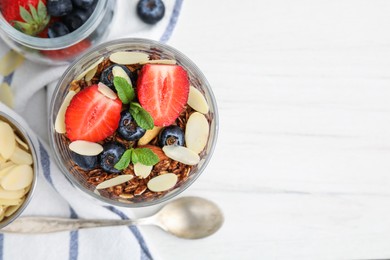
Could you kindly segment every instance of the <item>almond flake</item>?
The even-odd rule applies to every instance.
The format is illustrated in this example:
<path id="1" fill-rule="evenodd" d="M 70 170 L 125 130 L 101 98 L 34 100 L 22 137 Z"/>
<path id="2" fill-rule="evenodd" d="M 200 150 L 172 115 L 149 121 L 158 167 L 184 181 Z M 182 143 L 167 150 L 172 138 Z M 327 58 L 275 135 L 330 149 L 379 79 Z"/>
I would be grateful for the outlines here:
<path id="1" fill-rule="evenodd" d="M 13 130 L 11 126 L 8 124 L 4 122 L 0 121 L 0 155 L 5 159 L 9 159 L 12 155 L 15 149 L 16 145 L 15 135 Z"/>
<path id="2" fill-rule="evenodd" d="M 33 162 L 32 155 L 24 150 L 20 148 L 17 146 L 14 151 L 14 152 L 10 158 L 10 160 L 16 164 L 22 164 L 31 165 Z"/>
<path id="3" fill-rule="evenodd" d="M 1 199 L 0 197 L 0 205 L 19 205 L 24 201 L 21 199 Z"/>
<path id="4" fill-rule="evenodd" d="M 27 144 L 23 141 L 16 135 L 15 136 L 16 142 L 26 150 L 29 150 L 29 148 Z"/>
<path id="5" fill-rule="evenodd" d="M 157 60 L 150 60 L 142 62 L 139 63 L 141 64 L 162 64 L 175 65 L 177 63 L 176 60 L 166 59 L 161 59 Z"/>
<path id="6" fill-rule="evenodd" d="M 134 164 L 134 169 L 135 175 L 141 177 L 141 178 L 145 178 L 148 177 L 152 170 L 153 166 L 148 166 L 138 162 Z"/>
<path id="7" fill-rule="evenodd" d="M 104 59 L 104 57 L 99 58 L 96 62 L 95 62 L 91 65 L 85 70 L 77 77 L 76 76 L 75 80 L 80 80 L 88 73 L 100 64 Z"/>
<path id="8" fill-rule="evenodd" d="M 4 169 L 10 166 L 15 165 L 12 161 L 8 160 L 6 162 L 6 160 L 2 158 L 2 160 L 0 160 L 0 172 Z"/>
<path id="9" fill-rule="evenodd" d="M 71 91 L 68 92 L 62 104 L 61 105 L 56 118 L 54 127 L 57 133 L 64 134 L 66 131 L 65 119 L 65 115 L 67 108 L 69 105 L 76 92 L 71 90 Z"/>
<path id="10" fill-rule="evenodd" d="M 31 185 L 33 177 L 33 170 L 31 166 L 27 165 L 18 165 L 10 170 L 1 180 L 0 182 L 2 187 L 6 190 L 19 190 Z"/>
<path id="11" fill-rule="evenodd" d="M 162 128 L 163 127 L 160 127 L 154 126 L 153 129 L 147 130 L 143 136 L 138 140 L 138 145 L 145 145 L 147 144 L 153 139 L 157 136 Z"/>
<path id="12" fill-rule="evenodd" d="M 79 140 L 77 141 L 75 141 L 69 144 L 69 149 L 78 154 L 86 156 L 94 156 L 100 154 L 103 150 L 103 146 L 98 143 L 91 142 L 87 141 Z"/>
<path id="13" fill-rule="evenodd" d="M 117 99 L 117 97 L 116 93 L 107 86 L 104 84 L 100 82 L 98 84 L 98 91 L 107 97 L 113 100 Z"/>
<path id="14" fill-rule="evenodd" d="M 205 116 L 198 112 L 193 112 L 190 116 L 187 122 L 185 133 L 185 139 L 186 147 L 194 152 L 199 154 L 205 147 L 207 143 L 209 135 L 209 125 L 207 120 Z"/>
<path id="15" fill-rule="evenodd" d="M 147 61 L 149 60 L 149 55 L 145 53 L 141 52 L 116 52 L 112 54 L 111 54 L 109 58 L 112 62 L 117 64 L 126 65 L 135 64 Z"/>
<path id="16" fill-rule="evenodd" d="M 87 82 L 91 80 L 92 80 L 92 79 L 95 75 L 97 71 L 98 67 L 99 66 L 95 66 L 95 68 L 91 69 L 85 76 L 85 81 L 87 81 Z"/>
<path id="17" fill-rule="evenodd" d="M 16 163 L 15 165 L 12 161 L 8 161 L 10 162 L 7 162 L 7 164 L 3 166 L 4 167 L 0 169 L 0 179 L 8 174 L 8 172 L 14 168 L 15 166 L 16 168 Z"/>
<path id="18" fill-rule="evenodd" d="M 114 77 L 121 77 L 125 79 L 130 85 L 132 85 L 131 81 L 129 77 L 125 71 L 124 70 L 124 69 L 119 66 L 114 66 L 112 69 L 112 73 Z"/>
<path id="19" fill-rule="evenodd" d="M 168 190 L 174 187 L 176 184 L 178 180 L 178 176 L 172 173 L 167 173 L 158 176 L 151 179 L 147 184 L 148 189 L 154 192 L 160 192 Z"/>
<path id="20" fill-rule="evenodd" d="M 19 190 L 11 191 L 4 190 L 4 189 L 0 187 L 0 198 L 3 199 L 18 199 L 23 197 L 24 195 L 25 194 L 24 189 Z"/>
<path id="21" fill-rule="evenodd" d="M 7 207 L 7 209 L 5 211 L 4 216 L 7 217 L 11 216 L 14 213 L 18 210 L 23 203 L 24 202 L 24 198 L 23 198 L 18 205 L 14 205 Z"/>
<path id="22" fill-rule="evenodd" d="M 111 187 L 118 185 L 119 185 L 128 181 L 132 179 L 133 177 L 133 175 L 125 174 L 127 175 L 120 175 L 114 178 L 110 179 L 107 180 L 97 185 L 96 188 L 97 190 L 102 189 L 108 188 Z"/>
<path id="23" fill-rule="evenodd" d="M 192 86 L 190 86 L 190 89 L 187 104 L 195 110 L 203 114 L 207 114 L 209 110 L 209 107 L 207 102 L 205 98 L 201 92 L 199 90 Z"/>
<path id="24" fill-rule="evenodd" d="M 167 145 L 162 148 L 162 149 L 166 155 L 167 156 L 172 159 L 180 162 L 187 165 L 195 165 L 199 163 L 200 159 L 199 155 L 191 150 L 189 148 L 177 145 Z"/>

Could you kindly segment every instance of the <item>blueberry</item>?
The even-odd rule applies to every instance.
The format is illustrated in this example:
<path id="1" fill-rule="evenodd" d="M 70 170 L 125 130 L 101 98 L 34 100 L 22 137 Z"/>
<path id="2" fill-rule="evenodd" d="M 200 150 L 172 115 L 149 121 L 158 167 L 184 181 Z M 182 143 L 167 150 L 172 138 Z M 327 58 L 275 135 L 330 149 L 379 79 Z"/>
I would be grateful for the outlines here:
<path id="1" fill-rule="evenodd" d="M 64 16 L 72 12 L 73 8 L 72 1 L 70 0 L 47 0 L 47 11 L 49 15 L 54 16 Z"/>
<path id="2" fill-rule="evenodd" d="M 69 30 L 66 26 L 66 25 L 61 22 L 53 22 L 48 28 L 48 37 L 50 38 L 54 38 L 63 36 L 71 32 Z"/>
<path id="3" fill-rule="evenodd" d="M 162 147 L 168 145 L 177 145 L 184 146 L 184 132 L 179 126 L 173 125 L 166 127 L 160 132 L 159 137 L 159 143 L 160 147 Z"/>
<path id="4" fill-rule="evenodd" d="M 128 141 L 134 141 L 139 139 L 145 134 L 146 130 L 137 125 L 137 124 L 131 115 L 130 112 L 125 110 L 121 112 L 121 116 L 119 124 L 117 131 L 121 137 Z"/>
<path id="5" fill-rule="evenodd" d="M 124 70 L 131 80 L 132 81 L 132 85 L 135 86 L 136 79 L 135 78 L 135 74 L 130 71 L 126 66 L 120 65 L 112 65 L 103 70 L 101 74 L 100 81 L 101 82 L 103 83 L 114 91 L 116 92 L 116 90 L 113 83 L 113 79 L 114 77 L 112 73 L 112 70 L 114 66 L 119 66 Z"/>
<path id="6" fill-rule="evenodd" d="M 91 170 L 97 167 L 98 163 L 98 156 L 84 156 L 76 153 L 72 151 L 70 151 L 70 154 L 73 161 L 80 167 L 85 170 Z"/>
<path id="7" fill-rule="evenodd" d="M 91 10 L 75 9 L 73 12 L 67 15 L 63 18 L 63 21 L 67 26 L 71 32 L 74 31 L 80 27 L 87 21 L 91 14 L 92 13 Z"/>
<path id="8" fill-rule="evenodd" d="M 165 7 L 164 3 L 160 0 L 140 0 L 137 5 L 137 13 L 141 20 L 149 24 L 155 24 L 162 19 L 165 13 Z"/>
<path id="9" fill-rule="evenodd" d="M 114 168 L 115 164 L 118 162 L 125 151 L 126 150 L 124 146 L 118 143 L 112 142 L 110 142 L 103 145 L 103 152 L 100 154 L 98 159 L 100 163 L 100 167 L 105 171 L 109 173 L 120 173 L 121 171 Z"/>
<path id="10" fill-rule="evenodd" d="M 72 0 L 73 5 L 81 8 L 86 9 L 92 6 L 92 4 L 96 3 L 98 1 L 92 0 Z"/>

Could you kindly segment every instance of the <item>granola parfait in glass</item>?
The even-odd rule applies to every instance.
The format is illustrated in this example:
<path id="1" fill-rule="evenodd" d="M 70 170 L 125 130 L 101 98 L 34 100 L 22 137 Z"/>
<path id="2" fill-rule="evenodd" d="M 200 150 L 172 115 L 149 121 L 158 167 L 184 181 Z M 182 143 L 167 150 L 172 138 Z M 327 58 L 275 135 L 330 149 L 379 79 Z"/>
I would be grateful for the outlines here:
<path id="1" fill-rule="evenodd" d="M 164 44 L 144 39 L 122 39 L 107 43 L 95 48 L 71 65 L 60 80 L 54 93 L 50 109 L 50 141 L 62 172 L 79 188 L 95 198 L 114 205 L 129 207 L 138 207 L 156 204 L 175 196 L 192 184 L 203 171 L 210 160 L 217 138 L 218 118 L 216 102 L 209 84 L 202 73 L 193 62 L 178 51 Z"/>

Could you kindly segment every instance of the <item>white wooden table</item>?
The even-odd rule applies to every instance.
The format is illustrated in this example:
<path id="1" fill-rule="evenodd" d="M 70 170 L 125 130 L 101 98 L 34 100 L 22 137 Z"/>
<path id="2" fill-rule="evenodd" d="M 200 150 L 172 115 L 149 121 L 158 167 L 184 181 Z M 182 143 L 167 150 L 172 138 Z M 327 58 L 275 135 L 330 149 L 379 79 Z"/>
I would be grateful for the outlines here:
<path id="1" fill-rule="evenodd" d="M 226 222 L 219 232 L 210 238 L 195 241 L 181 240 L 166 234 L 154 227 L 143 228 L 164 259 L 369 259 L 390 257 L 390 9 L 390 0 L 272 0 L 216 1 L 184 1 L 179 20 L 169 44 L 184 52 L 200 67 L 210 82 L 217 98 L 220 115 L 220 128 L 218 144 L 209 167 L 193 186 L 182 194 L 202 196 L 218 203 L 225 213 Z M 44 117 L 36 118 L 34 110 L 40 109 L 45 114 L 43 90 L 32 99 L 24 114 L 33 128 L 39 129 L 47 123 Z M 144 216 L 156 208 L 137 210 L 137 215 Z M 43 137 L 47 133 L 40 131 Z"/>

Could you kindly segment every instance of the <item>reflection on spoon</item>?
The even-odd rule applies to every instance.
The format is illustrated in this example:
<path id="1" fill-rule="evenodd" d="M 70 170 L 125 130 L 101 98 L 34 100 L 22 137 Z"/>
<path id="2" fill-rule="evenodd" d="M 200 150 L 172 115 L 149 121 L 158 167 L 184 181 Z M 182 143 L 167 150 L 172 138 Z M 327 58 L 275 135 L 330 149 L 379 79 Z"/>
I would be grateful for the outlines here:
<path id="1" fill-rule="evenodd" d="M 166 204 L 163 208 L 154 215 L 144 218 L 133 220 L 124 220 L 74 219 L 47 217 L 20 217 L 4 228 L 0 230 L 1 233 L 22 233 L 27 234 L 48 233 L 98 227 L 138 225 L 155 225 L 172 234 L 180 238 L 193 239 L 203 238 L 214 234 L 222 225 L 224 220 L 222 212 L 215 203 L 205 199 L 197 197 L 183 197 Z"/>

